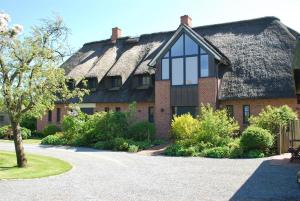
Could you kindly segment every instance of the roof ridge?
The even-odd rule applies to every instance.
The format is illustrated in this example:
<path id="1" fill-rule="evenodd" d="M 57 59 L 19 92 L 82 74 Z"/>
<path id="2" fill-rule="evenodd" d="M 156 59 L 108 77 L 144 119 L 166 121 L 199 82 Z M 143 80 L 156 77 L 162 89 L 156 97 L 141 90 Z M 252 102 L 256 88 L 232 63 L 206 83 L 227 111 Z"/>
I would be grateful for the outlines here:
<path id="1" fill-rule="evenodd" d="M 255 18 L 243 20 L 233 21 L 229 22 L 219 23 L 214 24 L 204 25 L 193 27 L 192 26 L 193 31 L 195 29 L 211 27 L 218 26 L 222 26 L 231 24 L 244 23 L 253 21 L 257 21 L 269 19 L 271 20 L 271 19 L 280 21 L 280 19 L 274 16 L 265 16 L 263 17 Z M 142 34 L 138 36 L 125 36 L 118 39 L 118 40 L 121 39 L 135 38 L 139 38 L 143 36 L 155 35 L 158 34 L 164 34 L 171 33 L 176 31 L 176 29 L 172 30 L 166 31 L 164 31 L 148 33 Z M 92 44 L 97 43 L 109 42 L 111 40 L 109 39 L 102 39 L 104 40 L 94 41 L 93 41 L 85 43 L 84 44 L 83 46 Z"/>

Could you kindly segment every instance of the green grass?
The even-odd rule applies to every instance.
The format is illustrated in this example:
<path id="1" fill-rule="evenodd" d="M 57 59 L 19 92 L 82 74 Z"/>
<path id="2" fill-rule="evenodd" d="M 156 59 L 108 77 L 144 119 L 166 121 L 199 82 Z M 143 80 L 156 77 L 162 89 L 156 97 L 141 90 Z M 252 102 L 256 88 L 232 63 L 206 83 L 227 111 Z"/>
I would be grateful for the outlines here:
<path id="1" fill-rule="evenodd" d="M 73 167 L 68 163 L 59 159 L 39 155 L 31 154 L 26 154 L 27 160 L 27 168 L 18 168 L 16 162 L 16 157 L 14 152 L 0 151 L 0 179 L 28 179 L 44 177 L 60 174 L 70 170 Z"/>
<path id="2" fill-rule="evenodd" d="M 23 143 L 28 144 L 41 144 L 41 139 L 27 139 L 23 140 Z M 7 143 L 13 143 L 13 140 L 8 140 L 0 139 L 0 142 Z"/>

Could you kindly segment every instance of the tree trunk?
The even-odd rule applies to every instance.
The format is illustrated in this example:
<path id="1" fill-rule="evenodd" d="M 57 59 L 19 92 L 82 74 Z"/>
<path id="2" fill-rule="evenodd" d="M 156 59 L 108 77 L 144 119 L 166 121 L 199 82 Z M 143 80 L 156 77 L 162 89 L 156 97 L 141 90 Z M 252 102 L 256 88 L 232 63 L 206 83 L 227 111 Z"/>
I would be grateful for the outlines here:
<path id="1" fill-rule="evenodd" d="M 27 158 L 26 160 L 24 149 L 22 140 L 20 124 L 16 122 L 11 122 L 12 129 L 14 138 L 15 150 L 16 151 L 17 163 L 18 167 L 25 167 L 27 164 Z"/>

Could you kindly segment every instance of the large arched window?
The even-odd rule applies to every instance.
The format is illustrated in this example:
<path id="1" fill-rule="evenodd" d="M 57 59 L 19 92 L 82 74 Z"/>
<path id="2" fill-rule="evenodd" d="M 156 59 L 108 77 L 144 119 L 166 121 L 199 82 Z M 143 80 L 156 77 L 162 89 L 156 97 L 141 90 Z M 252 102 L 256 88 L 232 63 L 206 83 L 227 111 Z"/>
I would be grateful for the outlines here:
<path id="1" fill-rule="evenodd" d="M 162 73 L 162 79 L 165 80 L 171 79 L 172 86 L 183 85 L 192 85 L 197 84 L 199 75 L 202 77 L 206 77 L 209 75 L 208 56 L 206 52 L 201 48 L 199 47 L 197 43 L 186 34 L 182 34 L 177 40 L 171 48 L 165 55 L 162 59 L 161 63 Z"/>

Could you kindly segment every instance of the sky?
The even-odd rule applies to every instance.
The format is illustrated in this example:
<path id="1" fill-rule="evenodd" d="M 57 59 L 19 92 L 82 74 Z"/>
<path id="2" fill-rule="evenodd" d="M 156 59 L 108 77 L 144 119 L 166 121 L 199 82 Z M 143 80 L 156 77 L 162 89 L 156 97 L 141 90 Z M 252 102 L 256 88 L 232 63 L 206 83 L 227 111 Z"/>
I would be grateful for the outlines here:
<path id="1" fill-rule="evenodd" d="M 280 19 L 283 23 L 300 33 L 300 0 L 252 0 L 248 1 L 244 0 L 146 0 L 46 0 L 0 0 L 0 10 L 9 14 L 11 18 L 10 24 L 20 24 L 24 26 L 24 34 L 29 33 L 31 26 L 38 24 L 40 19 L 48 18 L 56 14 L 60 15 L 71 30 L 71 34 L 69 38 L 70 46 L 76 49 L 80 48 L 84 43 L 94 41 L 110 38 L 111 34 L 111 28 L 118 26 L 122 29 L 123 36 L 136 36 L 147 33 L 174 30 L 179 26 L 180 20 L 180 16 L 187 14 L 192 18 L 193 26 L 197 26 L 235 21 L 256 18 L 266 16 L 275 16 Z"/>

